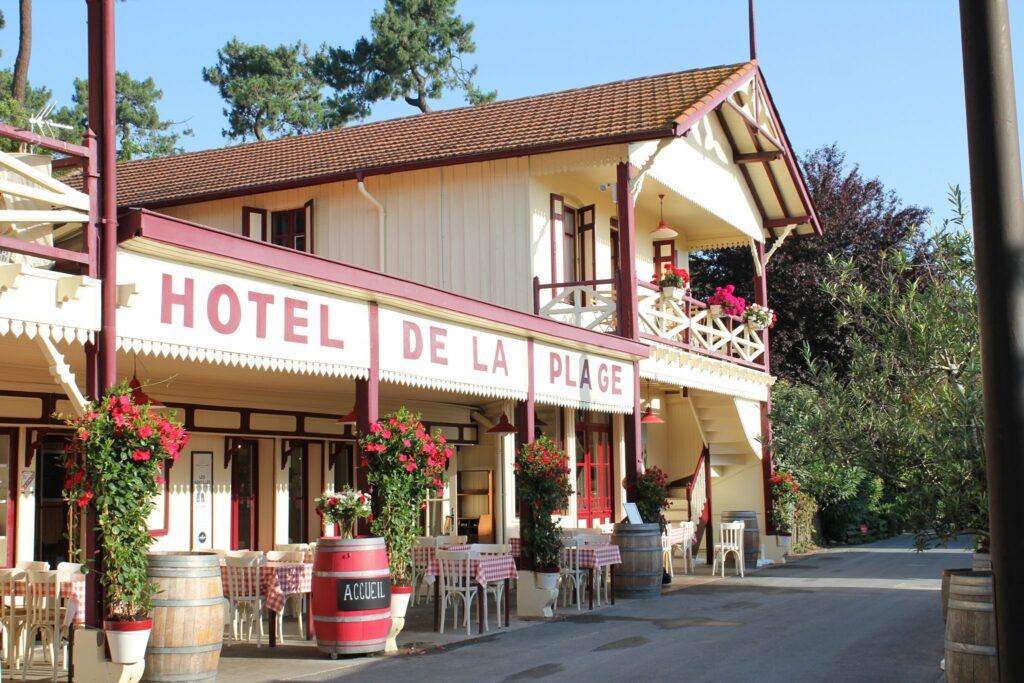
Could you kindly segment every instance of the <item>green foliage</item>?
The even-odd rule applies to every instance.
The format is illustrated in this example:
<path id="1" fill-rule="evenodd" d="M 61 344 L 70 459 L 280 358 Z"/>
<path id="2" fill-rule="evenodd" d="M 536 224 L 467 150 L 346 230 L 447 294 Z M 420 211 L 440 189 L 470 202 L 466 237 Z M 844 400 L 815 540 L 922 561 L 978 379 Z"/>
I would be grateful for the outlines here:
<path id="1" fill-rule="evenodd" d="M 128 621 L 145 618 L 152 609 L 152 599 L 156 586 L 147 578 L 147 553 L 152 540 L 147 528 L 147 519 L 154 506 L 153 498 L 164 488 L 163 469 L 166 459 L 177 460 L 179 452 L 187 443 L 188 437 L 181 426 L 150 412 L 149 406 L 136 406 L 132 401 L 130 388 L 124 382 L 108 391 L 102 402 L 88 404 L 82 417 L 64 417 L 66 424 L 74 430 L 65 462 L 67 476 L 63 493 L 70 506 L 70 515 L 77 515 L 90 504 L 95 508 L 102 556 L 102 574 L 107 612 L 111 619 Z"/>
<path id="2" fill-rule="evenodd" d="M 326 524 L 339 524 L 342 538 L 353 538 L 355 534 L 356 524 L 359 519 L 368 518 L 371 514 L 371 500 L 370 496 L 345 484 L 340 491 L 326 492 L 315 499 L 316 508 Z"/>
<path id="3" fill-rule="evenodd" d="M 153 79 L 134 80 L 128 72 L 118 71 L 116 75 L 115 114 L 118 143 L 118 160 L 128 160 L 139 157 L 156 157 L 182 153 L 184 151 L 178 144 L 181 135 L 189 136 L 193 134 L 193 130 L 185 129 L 180 134 L 173 129 L 179 124 L 172 121 L 162 120 L 156 106 L 163 96 L 162 90 L 157 88 Z M 88 124 L 89 95 L 87 79 L 75 79 L 73 96 L 75 121 L 80 130 L 84 130 Z"/>
<path id="4" fill-rule="evenodd" d="M 799 485 L 795 480 L 792 473 L 778 470 L 770 477 L 769 484 L 772 500 L 771 514 L 773 527 L 779 532 L 789 532 L 792 527 L 799 489 Z"/>
<path id="5" fill-rule="evenodd" d="M 263 45 L 250 45 L 233 38 L 218 53 L 218 63 L 202 70 L 203 79 L 215 87 L 228 106 L 222 111 L 228 119 L 228 128 L 221 131 L 225 137 L 244 141 L 248 139 L 262 140 L 281 135 L 299 134 L 330 127 L 332 120 L 325 115 L 321 94 L 322 83 L 312 71 L 308 48 L 302 41 L 273 48 Z"/>
<path id="6" fill-rule="evenodd" d="M 316 71 L 322 81 L 336 90 L 336 94 L 328 99 L 328 104 L 338 121 L 366 116 L 374 102 L 384 99 L 396 100 L 401 98 L 424 113 L 431 111 L 428 100 L 440 97 L 446 88 L 464 89 L 469 104 L 479 104 L 493 101 L 497 93 L 480 91 L 473 81 L 477 71 L 475 66 L 467 68 L 462 63 L 463 56 L 475 52 L 475 45 L 472 39 L 473 22 L 465 22 L 455 12 L 456 0 L 386 0 L 382 12 L 374 12 L 371 22 L 372 38 L 360 38 L 352 49 L 325 46 L 316 60 Z"/>
<path id="7" fill-rule="evenodd" d="M 2 69 L 0 73 L 0 121 L 21 128 L 29 129 L 29 117 L 41 111 L 52 100 L 53 94 L 48 87 L 33 87 L 30 83 L 26 85 L 25 100 L 23 105 L 10 96 L 14 72 L 10 69 Z M 78 127 L 73 110 L 66 107 L 58 107 L 47 118 L 57 123 L 75 126 L 74 130 L 55 128 L 47 134 L 66 141 L 78 143 L 82 138 L 82 128 Z M 0 149 L 9 152 L 19 151 L 20 143 L 4 138 L 0 142 Z"/>
<path id="8" fill-rule="evenodd" d="M 631 498 L 636 504 L 642 520 L 647 523 L 658 522 L 663 532 L 666 526 L 666 522 L 663 511 L 668 505 L 668 497 L 667 476 L 665 472 L 656 466 L 651 466 L 634 481 L 627 483 L 627 489 Z"/>
<path id="9" fill-rule="evenodd" d="M 428 492 L 435 491 L 442 496 L 446 478 L 446 466 L 453 453 L 440 431 L 432 435 L 428 434 L 421 423 L 419 414 L 414 414 L 403 407 L 370 426 L 370 431 L 360 441 L 365 454 L 362 464 L 368 468 L 368 478 L 376 509 L 371 525 L 371 532 L 384 538 L 388 553 L 392 581 L 399 585 L 409 585 L 413 544 L 420 531 L 420 510 L 425 507 Z"/>
<path id="10" fill-rule="evenodd" d="M 562 542 L 558 524 L 553 515 L 559 510 L 564 510 L 568 505 L 572 491 L 569 481 L 570 473 L 567 456 L 545 435 L 536 440 L 524 445 L 517 453 L 514 465 L 517 491 L 525 509 L 521 521 L 521 532 L 524 554 L 533 560 L 534 568 L 539 570 L 559 567 L 559 553 L 562 547 Z"/>
<path id="11" fill-rule="evenodd" d="M 792 551 L 798 553 L 806 552 L 815 548 L 813 520 L 819 508 L 815 498 L 803 491 L 796 493 L 793 514 L 793 535 Z"/>

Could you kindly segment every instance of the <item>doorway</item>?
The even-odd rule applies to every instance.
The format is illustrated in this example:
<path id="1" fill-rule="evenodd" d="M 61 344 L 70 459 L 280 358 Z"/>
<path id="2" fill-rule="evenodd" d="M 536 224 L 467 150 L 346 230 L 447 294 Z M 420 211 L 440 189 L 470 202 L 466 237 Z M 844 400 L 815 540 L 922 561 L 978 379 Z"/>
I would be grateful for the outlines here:
<path id="1" fill-rule="evenodd" d="M 14 514 L 15 508 L 14 492 L 16 491 L 15 484 L 11 477 L 17 474 L 18 452 L 18 430 L 14 428 L 0 428 L 0 562 L 6 567 L 13 567 L 15 555 L 15 544 L 14 531 L 16 527 Z"/>
<path id="2" fill-rule="evenodd" d="M 232 528 L 231 549 L 236 550 L 256 550 L 258 546 L 258 513 L 257 506 L 259 487 L 258 452 L 258 442 L 254 440 L 240 440 L 234 442 L 236 451 L 232 454 L 231 493 L 232 515 Z"/>
<path id="3" fill-rule="evenodd" d="M 309 542 L 309 518 L 307 500 L 307 494 L 309 478 L 308 447 L 307 443 L 302 441 L 282 441 L 282 447 L 289 456 L 288 461 L 288 491 L 289 495 L 288 510 L 288 544 Z"/>
<path id="4" fill-rule="evenodd" d="M 612 521 L 611 482 L 611 428 L 609 416 L 602 413 L 584 412 L 576 424 L 576 480 L 577 518 L 578 526 L 591 527 Z"/>
<path id="5" fill-rule="evenodd" d="M 49 562 L 51 567 L 68 560 L 68 542 L 66 537 L 68 517 L 68 506 L 62 494 L 65 478 L 64 457 L 64 447 L 69 439 L 60 433 L 41 436 L 41 446 L 36 457 L 36 533 L 34 556 L 30 559 Z"/>

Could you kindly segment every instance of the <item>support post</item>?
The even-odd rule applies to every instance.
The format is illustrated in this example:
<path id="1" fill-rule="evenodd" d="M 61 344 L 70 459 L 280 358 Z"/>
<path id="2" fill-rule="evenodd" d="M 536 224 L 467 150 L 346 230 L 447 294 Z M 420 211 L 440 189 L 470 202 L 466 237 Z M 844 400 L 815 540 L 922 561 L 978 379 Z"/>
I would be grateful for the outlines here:
<path id="1" fill-rule="evenodd" d="M 90 68 L 90 75 L 101 73 L 100 88 L 90 87 L 91 98 L 96 97 L 99 101 L 97 113 L 101 132 L 99 139 L 102 230 L 101 248 L 102 304 L 102 318 L 100 334 L 99 359 L 101 387 L 104 391 L 117 383 L 116 351 L 116 285 L 117 221 L 115 95 L 115 39 L 114 0 L 99 0 L 99 32 L 98 47 L 100 62 L 98 69 Z M 93 0 L 92 5 L 96 5 L 98 0 Z"/>
<path id="2" fill-rule="evenodd" d="M 367 379 L 356 379 L 356 412 L 357 416 L 356 431 L 359 436 L 369 433 L 370 425 L 379 419 L 379 310 L 377 302 L 370 302 L 369 307 L 370 365 Z M 363 491 L 368 490 L 367 469 L 361 462 L 366 458 L 366 453 L 360 449 L 360 462 L 356 470 L 357 487 Z M 363 528 L 366 522 L 360 521 L 360 533 L 367 533 L 369 528 Z M 376 504 L 374 505 L 374 515 L 380 514 Z"/>
<path id="3" fill-rule="evenodd" d="M 636 243 L 634 209 L 634 199 L 630 187 L 632 170 L 628 162 L 620 162 L 617 166 L 617 183 L 616 187 L 618 212 L 619 270 L 616 274 L 618 327 L 620 336 L 634 340 L 638 340 L 637 310 L 638 306 L 636 264 Z"/>
<path id="4" fill-rule="evenodd" d="M 774 472 L 774 464 L 770 445 L 772 428 L 770 419 L 771 403 L 771 387 L 769 387 L 767 400 L 761 403 L 760 416 L 760 429 L 762 437 L 762 479 L 764 504 L 766 535 L 777 533 L 772 518 L 773 501 L 771 492 L 770 479 Z M 755 303 L 768 308 L 768 295 L 766 250 L 764 242 L 754 242 L 754 256 L 762 266 L 758 275 L 755 267 L 754 288 Z M 763 362 L 765 370 L 770 372 L 769 340 L 768 329 L 761 332 L 764 347 Z"/>
<path id="5" fill-rule="evenodd" d="M 633 361 L 633 368 L 634 373 L 633 391 L 634 397 L 632 414 L 624 416 L 625 468 L 623 474 L 626 491 L 630 490 L 630 484 L 634 483 L 643 469 L 642 413 L 641 406 L 640 373 L 639 361 Z"/>
<path id="6" fill-rule="evenodd" d="M 1000 681 L 1024 681 L 1024 581 L 1024 537 L 1020 534 L 1019 521 L 1024 515 L 1024 505 L 1020 493 L 1024 485 L 1024 464 L 1019 451 L 1024 439 L 1024 341 L 1019 331 L 1024 328 L 1024 209 L 1007 0 L 960 0 L 960 6 L 972 209 L 979 305 L 984 398 L 985 440 L 995 611 Z"/>

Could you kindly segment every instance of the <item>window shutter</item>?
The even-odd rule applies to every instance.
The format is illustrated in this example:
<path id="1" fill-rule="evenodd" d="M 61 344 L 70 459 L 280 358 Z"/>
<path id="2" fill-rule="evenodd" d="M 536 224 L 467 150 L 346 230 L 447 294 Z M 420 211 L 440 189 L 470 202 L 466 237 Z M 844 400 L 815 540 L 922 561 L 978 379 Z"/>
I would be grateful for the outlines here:
<path id="1" fill-rule="evenodd" d="M 310 199 L 304 204 L 306 228 L 307 251 L 312 254 L 316 254 L 315 245 L 314 212 L 314 200 Z"/>
<path id="2" fill-rule="evenodd" d="M 559 258 L 559 246 L 563 238 L 564 224 L 564 197 L 556 194 L 550 194 L 550 214 L 551 218 L 550 222 L 551 242 L 551 283 L 560 282 L 559 271 L 559 265 L 561 262 Z"/>
<path id="3" fill-rule="evenodd" d="M 595 254 L 596 250 L 595 221 L 595 205 L 587 205 L 578 210 L 578 220 L 577 231 L 579 238 L 578 250 L 580 262 L 579 267 L 581 280 L 591 280 L 596 279 Z"/>
<path id="4" fill-rule="evenodd" d="M 242 208 L 242 236 L 252 239 L 266 241 L 267 239 L 267 210 L 247 206 Z"/>

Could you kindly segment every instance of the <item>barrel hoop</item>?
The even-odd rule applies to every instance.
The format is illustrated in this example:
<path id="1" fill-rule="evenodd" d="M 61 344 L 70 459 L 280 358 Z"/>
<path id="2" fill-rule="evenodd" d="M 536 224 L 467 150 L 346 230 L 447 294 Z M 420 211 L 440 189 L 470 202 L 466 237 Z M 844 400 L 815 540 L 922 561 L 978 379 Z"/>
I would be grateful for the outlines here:
<path id="1" fill-rule="evenodd" d="M 951 592 L 963 595 L 976 595 L 981 596 L 992 595 L 992 588 L 991 584 L 978 586 L 979 585 L 965 585 L 962 581 L 957 581 L 954 587 L 951 587 Z"/>
<path id="2" fill-rule="evenodd" d="M 375 570 L 341 572 L 313 571 L 313 577 L 318 578 L 387 578 L 389 574 L 387 569 L 375 569 Z"/>
<path id="3" fill-rule="evenodd" d="M 193 607 L 206 606 L 221 605 L 227 600 L 223 597 L 216 597 L 216 598 L 185 600 L 153 600 L 153 605 L 157 607 Z"/>
<path id="4" fill-rule="evenodd" d="M 970 611 L 993 612 L 994 608 L 992 603 L 963 601 L 950 599 L 948 603 L 948 609 L 950 610 L 957 609 Z"/>
<path id="5" fill-rule="evenodd" d="M 149 557 L 149 567 L 159 567 L 163 568 L 176 567 L 182 568 L 219 567 L 219 557 L 215 554 L 208 555 L 191 555 Z"/>
<path id="6" fill-rule="evenodd" d="M 328 646 L 341 649 L 382 644 L 386 642 L 386 637 L 380 637 L 382 638 L 368 640 L 356 641 L 328 641 L 317 638 L 318 646 Z"/>
<path id="7" fill-rule="evenodd" d="M 947 651 L 976 655 L 989 656 L 996 656 L 997 651 L 995 646 L 989 646 L 975 645 L 946 640 L 944 646 Z"/>
<path id="8" fill-rule="evenodd" d="M 385 548 L 384 539 L 347 539 L 344 543 L 323 541 L 317 544 L 316 552 L 344 552 L 354 550 L 359 550 Z"/>
<path id="9" fill-rule="evenodd" d="M 147 576 L 151 577 L 170 578 L 178 578 L 187 579 L 221 577 L 221 572 L 219 568 L 202 569 L 190 568 L 151 568 L 147 569 Z M 186 569 L 190 569 L 188 574 L 182 572 Z"/>
<path id="10" fill-rule="evenodd" d="M 372 615 L 368 615 L 344 617 L 334 617 L 318 615 L 314 614 L 313 618 L 315 622 L 337 623 L 363 622 L 380 620 L 390 618 L 390 609 L 387 613 L 383 613 Z"/>
<path id="11" fill-rule="evenodd" d="M 178 674 L 152 674 L 146 673 L 141 680 L 146 681 L 174 682 L 178 681 L 183 682 L 203 680 L 211 680 L 216 678 L 217 670 L 209 672 Z"/>
<path id="12" fill-rule="evenodd" d="M 155 654 L 166 654 L 170 655 L 177 654 L 190 654 L 217 651 L 221 650 L 222 646 L 221 641 L 213 644 L 177 647 L 148 647 L 146 652 L 147 656 Z"/>

